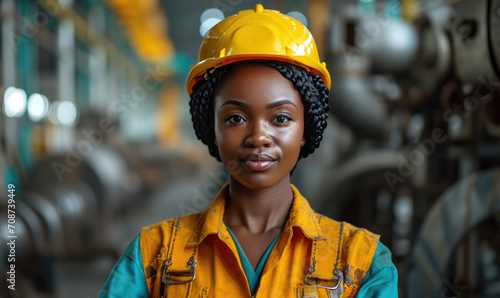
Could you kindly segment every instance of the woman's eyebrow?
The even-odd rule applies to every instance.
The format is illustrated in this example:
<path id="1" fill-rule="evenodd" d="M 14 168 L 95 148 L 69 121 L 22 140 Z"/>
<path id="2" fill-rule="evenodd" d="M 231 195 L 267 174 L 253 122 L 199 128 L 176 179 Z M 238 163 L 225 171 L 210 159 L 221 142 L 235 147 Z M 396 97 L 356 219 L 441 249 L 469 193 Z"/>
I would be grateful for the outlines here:
<path id="1" fill-rule="evenodd" d="M 267 105 L 266 104 L 266 109 L 269 109 L 277 107 L 284 105 L 292 105 L 297 108 L 297 106 L 291 101 L 287 99 L 282 99 L 284 100 L 279 100 L 275 102 L 271 103 Z"/>
<path id="2" fill-rule="evenodd" d="M 248 109 L 250 108 L 250 105 L 246 103 L 234 100 L 229 100 L 225 102 L 221 105 L 221 108 L 225 106 L 230 104 L 238 106 L 243 108 Z"/>
<path id="3" fill-rule="evenodd" d="M 291 105 L 297 108 L 297 106 L 291 101 L 287 99 L 282 99 L 284 100 L 278 100 L 278 101 L 265 105 L 266 109 L 269 109 L 277 107 L 284 105 Z M 250 109 L 251 106 L 249 104 L 235 100 L 228 100 L 221 105 L 221 108 L 227 105 L 231 105 L 230 104 L 238 106 L 246 109 Z"/>

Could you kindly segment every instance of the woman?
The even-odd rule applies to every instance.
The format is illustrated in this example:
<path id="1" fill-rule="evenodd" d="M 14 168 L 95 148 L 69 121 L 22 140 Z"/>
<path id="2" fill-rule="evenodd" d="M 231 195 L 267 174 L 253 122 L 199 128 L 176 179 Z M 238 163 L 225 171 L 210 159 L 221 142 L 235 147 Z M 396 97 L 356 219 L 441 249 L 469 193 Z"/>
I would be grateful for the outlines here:
<path id="1" fill-rule="evenodd" d="M 105 297 L 222 297 L 230 295 L 236 297 L 397 297 L 397 274 L 388 249 L 379 242 L 379 236 L 345 223 L 340 223 L 315 213 L 296 188 L 290 184 L 290 176 L 298 160 L 314 152 L 319 145 L 326 125 L 330 76 L 324 64 L 320 63 L 315 43 L 309 31 L 299 22 L 276 11 L 266 10 L 258 4 L 254 10 L 245 10 L 218 23 L 205 35 L 200 51 L 199 63 L 193 67 L 188 77 L 187 87 L 191 97 L 190 110 L 197 137 L 208 146 L 210 154 L 223 163 L 230 175 L 229 183 L 223 187 L 211 205 L 203 212 L 176 218 L 145 228 L 129 246 L 115 266 L 100 296 Z"/>

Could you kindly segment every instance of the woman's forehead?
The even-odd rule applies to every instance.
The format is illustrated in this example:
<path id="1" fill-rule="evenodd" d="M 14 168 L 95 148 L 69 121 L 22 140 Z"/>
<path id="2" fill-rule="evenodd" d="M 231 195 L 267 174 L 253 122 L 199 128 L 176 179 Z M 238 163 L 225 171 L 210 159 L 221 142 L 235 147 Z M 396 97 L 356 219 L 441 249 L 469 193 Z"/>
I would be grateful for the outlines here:
<path id="1" fill-rule="evenodd" d="M 292 101 L 301 101 L 301 97 L 293 85 L 291 81 L 286 78 L 277 70 L 273 67 L 261 64 L 255 64 L 246 63 L 235 65 L 233 69 L 229 70 L 214 99 L 223 101 L 236 98 L 241 100 L 265 102 L 271 100 L 287 98 Z"/>

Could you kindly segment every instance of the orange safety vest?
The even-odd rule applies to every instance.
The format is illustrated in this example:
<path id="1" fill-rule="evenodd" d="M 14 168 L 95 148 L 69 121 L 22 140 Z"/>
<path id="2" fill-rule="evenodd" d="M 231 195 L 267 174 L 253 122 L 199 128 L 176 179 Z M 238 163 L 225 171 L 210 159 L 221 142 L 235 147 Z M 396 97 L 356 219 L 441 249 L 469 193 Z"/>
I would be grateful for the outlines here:
<path id="1" fill-rule="evenodd" d="M 319 297 L 354 297 L 370 265 L 379 241 L 379 236 L 344 222 L 338 222 L 315 213 L 293 185 L 294 198 L 289 218 L 265 265 L 255 297 Z M 140 245 L 145 275 L 150 297 L 221 297 L 226 298 L 251 297 L 249 286 L 240 262 L 236 247 L 222 219 L 228 188 L 226 184 L 221 190 L 210 206 L 205 211 L 172 219 L 144 228 L 140 235 Z"/>

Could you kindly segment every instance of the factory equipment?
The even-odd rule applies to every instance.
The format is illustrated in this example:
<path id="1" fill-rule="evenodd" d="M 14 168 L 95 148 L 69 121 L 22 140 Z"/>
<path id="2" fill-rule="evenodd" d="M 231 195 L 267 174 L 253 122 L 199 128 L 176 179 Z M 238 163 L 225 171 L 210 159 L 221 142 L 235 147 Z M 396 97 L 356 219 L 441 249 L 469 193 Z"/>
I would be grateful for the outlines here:
<path id="1" fill-rule="evenodd" d="M 500 160 L 500 0 L 422 1 L 374 1 L 310 1 L 332 6 L 324 58 L 332 76 L 331 101 L 332 125 L 343 144 L 327 144 L 326 136 L 319 150 L 336 147 L 326 154 L 335 155 L 335 165 L 327 167 L 318 155 L 323 168 L 313 174 L 299 172 L 294 176 L 305 180 L 323 177 L 313 198 L 320 198 L 316 209 L 327 216 L 362 226 L 382 235 L 382 242 L 390 248 L 399 273 L 401 297 L 499 296 L 500 268 L 499 262 Z M 181 167 L 180 155 L 196 163 L 203 158 L 187 152 L 170 154 L 167 167 L 158 157 L 165 148 L 137 144 L 156 141 L 147 138 L 155 132 L 144 132 L 139 124 L 155 125 L 150 114 L 159 106 L 148 99 L 166 93 L 173 97 L 175 88 L 160 89 L 169 75 L 163 69 L 175 59 L 154 55 L 154 67 L 139 64 L 117 27 L 109 22 L 110 14 L 103 1 L 91 7 L 84 1 L 40 0 L 35 8 L 26 1 L 2 0 L 2 90 L 25 101 L 29 113 L 30 97 L 44 104 L 38 118 L 30 114 L 30 125 L 21 105 L 11 104 L 7 112 L 3 99 L 0 120 L 0 182 L 13 181 L 19 186 L 16 204 L 16 261 L 20 296 L 27 293 L 25 285 L 32 282 L 38 291 L 57 295 L 60 260 L 87 260 L 104 255 L 113 255 L 115 260 L 123 250 L 123 234 L 134 234 L 141 225 L 127 226 L 131 218 L 164 219 L 177 212 L 193 212 L 207 205 L 212 192 L 204 191 L 201 205 L 199 192 L 184 186 L 172 192 L 174 198 L 161 205 L 162 210 L 138 210 L 149 196 L 163 200 L 164 193 L 154 188 L 168 179 L 192 174 L 197 168 Z M 170 41 L 154 38 L 156 46 L 149 47 L 146 36 L 165 36 L 143 17 L 153 10 L 159 15 L 160 5 L 143 7 L 135 13 L 133 8 L 119 1 L 108 1 L 135 39 L 133 47 L 145 57 L 148 51 L 174 50 Z M 96 138 L 80 139 L 83 126 L 94 129 L 103 119 L 114 128 Z M 0 184 L 0 231 L 7 231 L 6 192 Z M 406 18 L 409 3 L 419 4 L 418 17 Z M 21 21 L 31 21 L 34 29 L 27 38 Z M 122 133 L 137 136 L 126 144 L 117 141 Z M 72 121 L 59 121 L 57 110 L 62 106 L 68 106 L 59 116 Z M 9 47 L 9 36 L 16 36 L 17 47 Z M 27 78 L 40 72 L 38 85 Z M 12 296 L 5 286 L 0 289 L 0 296 Z M 8 255 L 7 246 L 0 246 L 0 256 Z M 193 197 L 193 202 L 181 201 L 182 194 Z M 5 268 L 7 258 L 1 257 L 0 266 Z M 145 36 L 134 24 L 150 32 Z M 175 168 L 169 174 L 161 171 L 166 168 Z M 28 18 L 39 13 L 39 18 L 34 21 Z M 1 243 L 8 240 L 4 232 Z M 174 110 L 169 115 L 183 114 Z M 82 11 L 79 16 L 72 7 Z"/>
<path id="2" fill-rule="evenodd" d="M 125 207 L 139 190 L 139 182 L 117 151 L 108 147 L 100 146 L 93 149 L 91 154 L 84 157 L 69 154 L 54 156 L 38 164 L 31 173 L 26 187 L 16 201 L 16 253 L 19 260 L 16 264 L 18 275 L 37 281 L 37 287 L 44 292 L 53 293 L 57 291 L 56 259 L 80 259 L 91 258 L 104 253 L 116 255 L 117 239 L 111 236 L 112 223 L 121 219 Z M 7 230 L 6 209 L 1 207 L 1 232 Z M 8 235 L 2 233 L 2 241 L 8 243 Z M 8 255 L 2 246 L 2 255 Z M 32 270 L 34 263 L 37 270 Z"/>
<path id="3" fill-rule="evenodd" d="M 411 255 L 411 267 L 408 291 L 410 297 L 430 297 L 442 293 L 446 298 L 450 295 L 470 297 L 498 297 L 500 293 L 500 275 L 497 271 L 500 267 L 500 251 L 498 229 L 500 225 L 500 170 L 496 168 L 470 175 L 448 189 L 436 202 L 430 211 L 421 228 Z"/>
<path id="4" fill-rule="evenodd" d="M 497 171 L 491 169 L 500 164 L 500 142 L 499 138 L 500 76 L 499 58 L 500 0 L 471 1 L 464 0 L 448 5 L 435 5 L 422 1 L 420 17 L 411 23 L 381 19 L 378 15 L 364 14 L 347 6 L 335 17 L 330 32 L 330 64 L 333 68 L 332 85 L 333 114 L 357 135 L 351 150 L 345 150 L 343 161 L 326 172 L 323 188 L 318 191 L 317 197 L 324 198 L 320 208 L 329 216 L 365 226 L 382 235 L 382 241 L 391 248 L 400 277 L 401 295 L 412 297 L 490 296 L 498 296 L 498 260 L 496 240 L 486 241 L 480 230 L 487 223 L 491 237 L 498 239 L 498 214 L 495 203 L 500 197 Z M 488 253 L 488 261 L 478 255 L 479 251 Z M 457 180 L 463 181 L 453 187 Z"/>

